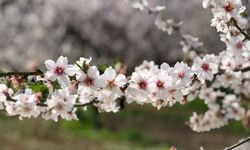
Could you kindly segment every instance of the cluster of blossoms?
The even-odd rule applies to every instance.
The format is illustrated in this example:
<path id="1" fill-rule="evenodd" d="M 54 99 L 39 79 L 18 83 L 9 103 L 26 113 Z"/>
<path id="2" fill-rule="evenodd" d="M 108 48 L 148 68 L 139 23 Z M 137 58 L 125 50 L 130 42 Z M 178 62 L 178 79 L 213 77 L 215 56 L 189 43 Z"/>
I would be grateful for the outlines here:
<path id="1" fill-rule="evenodd" d="M 250 96 L 250 44 L 245 35 L 242 29 L 247 22 L 245 18 L 240 15 L 245 11 L 240 0 L 203 0 L 203 8 L 211 7 L 214 17 L 211 25 L 216 27 L 221 34 L 221 39 L 226 45 L 226 50 L 222 51 L 219 55 L 209 54 L 202 56 L 193 55 L 193 60 L 191 65 L 185 62 L 177 62 L 174 66 L 170 66 L 166 63 L 157 66 L 153 61 L 144 61 L 142 65 L 136 67 L 133 73 L 127 77 L 118 69 L 111 66 L 101 69 L 91 64 L 92 58 L 82 58 L 74 64 L 68 64 L 68 58 L 61 56 L 56 61 L 50 60 L 45 61 L 46 71 L 34 76 L 30 76 L 26 79 L 19 78 L 15 76 L 11 78 L 5 83 L 0 84 L 0 109 L 5 109 L 9 115 L 16 115 L 21 118 L 28 117 L 37 117 L 41 115 L 44 119 L 57 121 L 59 117 L 68 120 L 77 120 L 76 110 L 81 109 L 85 110 L 89 104 L 97 107 L 100 112 L 118 112 L 120 108 L 118 102 L 122 99 L 129 103 L 134 102 L 138 104 L 151 104 L 158 109 L 166 106 L 170 107 L 176 103 L 184 104 L 197 99 L 203 100 L 209 110 L 203 114 L 198 114 L 194 112 L 188 123 L 193 130 L 199 132 L 206 131 L 226 125 L 229 120 L 242 120 L 248 116 L 249 112 L 247 108 L 247 100 Z M 160 29 L 169 33 L 173 31 L 175 25 L 180 26 L 170 21 L 161 22 L 158 17 L 159 13 L 165 8 L 159 6 L 153 9 L 149 9 L 147 0 L 126 0 L 135 8 L 142 10 L 146 9 L 157 15 L 156 24 Z M 198 48 L 204 45 L 198 39 L 188 35 L 183 35 L 183 40 L 181 43 L 184 53 L 188 53 L 193 50 Z M 35 84 L 43 87 L 46 92 L 37 90 L 32 87 Z"/>
<path id="2" fill-rule="evenodd" d="M 122 89 L 128 81 L 123 74 L 117 74 L 115 70 L 111 67 L 108 67 L 101 76 L 100 73 L 96 66 L 89 66 L 91 59 L 80 58 L 80 60 L 76 62 L 76 65 L 69 65 L 67 57 L 60 56 L 56 62 L 49 60 L 45 61 L 46 68 L 49 69 L 41 76 L 31 76 L 29 83 L 42 83 L 46 88 L 48 92 L 45 97 L 44 93 L 32 91 L 28 84 L 25 90 L 21 89 L 16 90 L 9 88 L 4 84 L 0 84 L 1 92 L 1 109 L 5 108 L 9 115 L 17 115 L 21 118 L 26 117 L 37 117 L 41 114 L 43 118 L 47 120 L 50 119 L 57 121 L 59 116 L 64 119 L 68 120 L 77 119 L 76 113 L 77 107 L 83 107 L 93 103 L 94 106 L 98 107 L 99 111 L 112 112 L 117 112 L 120 107 L 116 104 L 116 100 L 125 94 Z"/>
<path id="3" fill-rule="evenodd" d="M 188 102 L 198 98 L 204 100 L 204 103 L 208 106 L 208 110 L 205 114 L 201 115 L 194 113 L 190 120 L 189 124 L 192 129 L 196 131 L 207 131 L 214 128 L 218 128 L 227 124 L 229 119 L 241 120 L 247 117 L 247 105 L 244 103 L 249 95 L 249 75 L 248 68 L 250 64 L 250 44 L 249 37 L 245 31 L 248 20 L 244 16 L 246 8 L 242 4 L 241 0 L 203 0 L 202 5 L 205 9 L 210 8 L 214 16 L 211 22 L 211 26 L 216 27 L 217 31 L 221 33 L 220 38 L 226 45 L 226 50 L 222 51 L 219 55 L 203 54 L 198 50 L 203 44 L 199 39 L 190 35 L 185 35 L 181 34 L 182 40 L 180 43 L 187 63 L 192 65 L 190 68 L 183 62 L 177 64 L 172 68 L 163 63 L 160 67 L 152 65 L 153 63 L 145 63 L 135 70 L 131 78 L 131 83 L 126 94 L 130 100 L 128 102 L 133 100 L 140 104 L 147 103 L 151 103 L 159 108 L 166 105 L 171 105 L 177 102 Z M 156 18 L 155 24 L 163 31 L 167 31 L 170 35 L 178 25 L 169 20 L 167 21 L 162 20 L 159 13 Z M 133 7 L 140 10 L 149 9 L 147 0 L 131 0 L 130 2 Z"/>
<path id="4" fill-rule="evenodd" d="M 226 72 L 226 69 L 222 70 L 223 66 L 218 65 L 222 60 L 221 56 L 207 55 L 203 58 L 197 57 L 190 68 L 185 62 L 178 62 L 171 68 L 166 62 L 159 66 L 151 62 L 144 61 L 142 65 L 136 67 L 131 77 L 127 77 L 111 67 L 107 67 L 101 74 L 97 67 L 90 65 L 91 59 L 82 58 L 73 65 L 69 64 L 66 57 L 60 56 L 56 62 L 49 60 L 45 61 L 46 68 L 48 69 L 44 74 L 37 76 L 31 76 L 27 82 L 36 83 L 42 83 L 48 91 L 47 96 L 43 93 L 35 91 L 27 84 L 23 89 L 12 87 L 14 88 L 7 87 L 5 83 L 0 85 L 1 109 L 6 109 L 9 115 L 17 115 L 21 118 L 26 117 L 37 117 L 40 115 L 46 120 L 51 119 L 57 121 L 59 116 L 64 119 L 68 120 L 77 119 L 76 113 L 77 109 L 85 109 L 88 105 L 93 104 L 101 112 L 115 112 L 119 111 L 119 107 L 118 102 L 120 98 L 125 98 L 127 103 L 135 102 L 138 104 L 151 104 L 159 109 L 165 106 L 171 106 L 177 102 L 183 104 L 198 98 L 203 99 L 209 109 L 204 116 L 200 116 L 195 113 L 190 120 L 190 126 L 196 131 L 204 131 L 225 125 L 229 119 L 241 120 L 247 111 L 240 105 L 239 93 L 246 96 L 250 95 L 249 90 L 250 81 L 242 83 L 250 72 L 234 71 Z M 227 93 L 225 89 L 229 88 L 235 91 L 232 93 Z M 220 99 L 224 99 L 222 104 L 217 103 Z M 248 87 L 242 88 L 245 84 Z M 23 81 L 21 80 L 14 83 Z"/>
<path id="5" fill-rule="evenodd" d="M 243 29 L 245 29 L 248 22 L 247 18 L 243 17 L 246 9 L 242 4 L 241 0 L 222 0 L 218 1 L 214 0 L 203 0 L 203 8 L 211 8 L 214 17 L 211 21 L 211 26 L 216 27 L 217 31 L 221 33 L 220 35 L 221 39 L 226 45 L 226 50 L 222 51 L 218 56 L 213 56 L 214 58 L 209 58 L 209 55 L 203 56 L 203 63 L 210 65 L 209 73 L 206 80 L 199 79 L 199 74 L 197 74 L 198 79 L 201 81 L 202 85 L 199 89 L 199 91 L 193 92 L 208 105 L 208 110 L 205 114 L 201 115 L 194 113 L 190 120 L 190 127 L 194 130 L 199 132 L 202 131 L 208 131 L 214 128 L 218 128 L 227 124 L 229 119 L 239 120 L 243 120 L 247 117 L 249 117 L 247 99 L 249 96 L 249 73 L 248 68 L 250 64 L 249 58 L 250 46 L 249 36 L 247 34 Z M 194 61 L 194 65 L 202 62 L 201 58 L 197 57 Z M 205 64 L 202 68 L 207 68 Z"/>

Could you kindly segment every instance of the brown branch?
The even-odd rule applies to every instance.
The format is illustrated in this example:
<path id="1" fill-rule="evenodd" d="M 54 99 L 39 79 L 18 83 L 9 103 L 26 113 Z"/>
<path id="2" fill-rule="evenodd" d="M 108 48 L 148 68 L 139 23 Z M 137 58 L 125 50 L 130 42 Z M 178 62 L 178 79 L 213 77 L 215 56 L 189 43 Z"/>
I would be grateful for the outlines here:
<path id="1" fill-rule="evenodd" d="M 238 24 L 236 20 L 232 17 L 230 20 L 230 23 L 237 28 L 239 32 L 243 35 L 245 36 L 243 37 L 245 37 L 243 41 L 248 40 L 250 40 L 250 36 L 244 31 L 245 30 L 241 28 Z"/>
<path id="2" fill-rule="evenodd" d="M 43 75 L 43 72 L 39 70 L 31 72 L 0 72 L 0 77 L 1 77 L 14 76 L 12 75 L 17 76 L 24 76 L 39 75 Z"/>
<path id="3" fill-rule="evenodd" d="M 250 66 L 245 68 L 237 70 L 235 71 L 238 71 L 245 72 L 250 71 Z"/>
<path id="4" fill-rule="evenodd" d="M 234 145 L 227 148 L 224 149 L 226 150 L 232 150 L 244 144 L 245 143 L 250 141 L 250 137 L 247 138 L 239 142 Z"/>

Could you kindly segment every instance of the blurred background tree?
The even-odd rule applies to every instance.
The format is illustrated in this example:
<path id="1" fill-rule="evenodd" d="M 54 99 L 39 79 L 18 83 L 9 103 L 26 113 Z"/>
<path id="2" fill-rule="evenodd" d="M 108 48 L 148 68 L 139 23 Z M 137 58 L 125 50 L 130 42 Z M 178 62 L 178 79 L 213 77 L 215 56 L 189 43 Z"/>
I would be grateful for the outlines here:
<path id="1" fill-rule="evenodd" d="M 23 68 L 35 64 L 39 65 L 46 58 L 54 58 L 62 54 L 68 56 L 73 61 L 80 56 L 92 56 L 100 63 L 111 63 L 114 58 L 118 58 L 130 66 L 130 68 L 141 63 L 144 60 L 153 60 L 158 63 L 166 61 L 172 63 L 181 58 L 180 52 L 181 48 L 179 43 L 180 39 L 178 34 L 170 36 L 156 29 L 153 17 L 144 12 L 142 13 L 135 10 L 129 6 L 122 0 L 107 0 L 103 1 L 99 0 L 73 0 L 75 1 L 67 0 L 1 0 L 0 3 L 1 8 L 0 13 L 0 18 L 1 22 L 0 29 L 0 47 L 4 55 L 1 55 L 1 63 L 12 69 Z M 179 0 L 158 0 L 153 2 L 153 5 L 161 5 L 166 6 L 165 18 L 175 18 L 180 21 L 184 22 L 181 28 L 183 33 L 190 34 L 201 38 L 201 41 L 205 41 L 205 47 L 212 52 L 221 51 L 225 46 L 219 41 L 219 37 L 213 28 L 209 26 L 210 23 L 211 13 L 202 9 L 200 0 L 191 0 L 187 1 Z"/>

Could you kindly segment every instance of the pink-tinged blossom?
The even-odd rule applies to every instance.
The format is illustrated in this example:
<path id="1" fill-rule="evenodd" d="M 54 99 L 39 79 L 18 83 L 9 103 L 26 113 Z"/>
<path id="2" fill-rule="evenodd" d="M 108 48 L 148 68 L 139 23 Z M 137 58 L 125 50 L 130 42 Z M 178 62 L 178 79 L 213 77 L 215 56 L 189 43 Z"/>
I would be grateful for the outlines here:
<path id="1" fill-rule="evenodd" d="M 100 112 L 113 112 L 115 113 L 119 111 L 120 107 L 117 103 L 117 98 L 116 94 L 106 90 L 99 92 L 98 95 L 98 103 L 95 104 L 95 106 L 97 106 Z"/>
<path id="2" fill-rule="evenodd" d="M 242 79 L 242 75 L 241 72 L 225 72 L 225 73 L 216 77 L 216 78 L 219 82 L 222 87 L 227 88 L 230 86 L 234 87 L 236 85 L 241 84 Z"/>
<path id="3" fill-rule="evenodd" d="M 246 112 L 246 110 L 241 106 L 240 105 L 240 100 L 235 96 L 237 95 L 226 95 L 224 100 L 223 101 L 223 107 L 225 111 L 224 114 L 225 112 L 225 116 L 228 120 L 229 119 L 241 120 L 244 116 Z"/>
<path id="4" fill-rule="evenodd" d="M 0 84 L 0 110 L 4 109 L 4 107 L 3 103 L 6 102 L 7 98 L 12 96 L 14 92 L 13 91 L 10 87 L 9 89 L 5 84 Z"/>
<path id="5" fill-rule="evenodd" d="M 77 73 L 76 75 L 76 79 L 80 82 L 79 85 L 84 87 L 86 88 L 90 88 L 94 89 L 101 88 L 105 87 L 106 83 L 105 85 L 105 80 L 101 78 L 100 79 L 100 75 L 99 71 L 96 66 L 91 66 L 87 71 L 87 73 L 86 73 L 82 71 Z"/>
<path id="6" fill-rule="evenodd" d="M 25 93 L 22 93 L 15 96 L 14 99 L 17 100 L 15 104 L 17 113 L 17 114 L 21 116 L 18 118 L 22 119 L 23 117 L 27 117 L 29 118 L 34 117 L 38 117 L 40 113 L 39 106 L 37 106 L 37 104 L 39 101 L 37 95 L 33 93 L 31 89 L 27 89 L 26 88 Z"/>
<path id="7" fill-rule="evenodd" d="M 113 95 L 117 95 L 119 96 L 123 95 L 123 91 L 122 93 L 121 89 L 127 82 L 126 76 L 122 74 L 118 74 L 118 76 L 116 72 L 112 67 L 110 67 L 106 69 L 103 75 L 101 75 L 101 77 L 104 81 L 106 86 L 105 85 L 105 90 L 109 90 L 115 94 Z"/>
<path id="8" fill-rule="evenodd" d="M 135 100 L 137 103 L 141 104 L 145 103 L 149 103 L 151 101 L 149 97 L 150 92 L 153 92 L 154 90 L 154 88 L 150 86 L 149 85 L 154 82 L 155 78 L 152 72 L 147 70 L 141 70 L 143 71 L 133 73 L 129 82 L 130 83 L 126 91 L 127 97 L 128 95 L 128 100 L 127 100 L 129 103 Z"/>
<path id="9" fill-rule="evenodd" d="M 214 73 L 215 75 L 218 71 L 218 63 L 217 59 L 215 55 L 207 55 L 202 59 L 199 57 L 197 57 L 194 61 L 192 68 L 192 69 L 195 73 L 202 84 L 203 83 L 207 80 L 211 81 L 214 77 Z"/>
<path id="10" fill-rule="evenodd" d="M 228 17 L 228 21 L 231 17 L 239 17 L 237 16 L 245 10 L 245 8 L 242 4 L 241 0 L 225 0 L 217 2 L 213 9 L 212 8 L 213 13 L 217 13 L 225 16 Z"/>
<path id="11" fill-rule="evenodd" d="M 55 63 L 53 60 L 46 60 L 45 63 L 46 67 L 48 70 L 45 74 L 45 78 L 50 80 L 53 81 L 57 80 L 60 85 L 64 87 L 66 87 L 70 85 L 70 80 L 69 76 L 73 76 L 76 72 L 76 69 L 74 65 L 68 65 L 68 61 L 67 57 L 60 56 Z"/>
<path id="12" fill-rule="evenodd" d="M 195 131 L 197 132 L 201 132 L 210 131 L 212 129 L 216 129 L 226 125 L 227 123 L 228 125 L 228 121 L 222 117 L 223 116 L 218 115 L 218 112 L 210 110 L 203 115 L 199 115 L 196 113 L 192 113 L 194 114 L 190 117 L 189 124 L 190 128 Z"/>
<path id="13" fill-rule="evenodd" d="M 68 89 L 64 88 L 57 91 L 52 95 L 50 99 L 47 100 L 48 107 L 48 111 L 50 111 L 54 114 L 64 116 L 62 115 L 67 115 L 67 113 L 72 113 L 74 106 L 74 105 L 76 102 L 76 95 L 70 95 L 70 93 Z"/>
<path id="14" fill-rule="evenodd" d="M 158 91 L 166 89 L 168 87 L 173 85 L 173 77 L 170 76 L 167 71 L 163 70 L 160 70 L 156 75 L 155 73 L 154 78 L 151 78 L 154 80 L 150 80 L 154 82 L 150 82 L 149 85 L 148 85 L 151 90 L 151 92 L 158 92 Z"/>
<path id="15" fill-rule="evenodd" d="M 177 80 L 176 83 L 177 85 L 181 86 L 185 86 L 190 83 L 192 78 L 194 74 L 190 67 L 185 63 L 181 62 L 179 62 L 181 63 L 177 62 L 172 70 L 172 72 L 171 72 L 176 80 Z"/>

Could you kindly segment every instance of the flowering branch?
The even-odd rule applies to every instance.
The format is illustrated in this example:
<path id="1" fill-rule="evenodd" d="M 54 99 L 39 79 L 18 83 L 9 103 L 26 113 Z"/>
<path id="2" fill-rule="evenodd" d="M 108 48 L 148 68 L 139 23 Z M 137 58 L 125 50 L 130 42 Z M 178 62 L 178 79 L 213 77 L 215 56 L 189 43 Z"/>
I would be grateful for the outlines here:
<path id="1" fill-rule="evenodd" d="M 226 150 L 232 150 L 244 144 L 245 143 L 250 141 L 250 137 L 247 138 L 239 142 L 234 145 L 227 148 L 224 149 Z"/>
<path id="2" fill-rule="evenodd" d="M 74 64 L 68 64 L 68 58 L 61 56 L 55 61 L 46 59 L 45 64 L 47 71 L 43 72 L 39 70 L 32 72 L 0 72 L 0 77 L 17 76 L 25 77 L 34 76 L 34 78 L 25 80 L 13 80 L 0 84 L 0 109 L 5 109 L 9 115 L 22 117 L 37 117 L 40 115 L 46 120 L 50 119 L 57 121 L 59 117 L 68 120 L 77 120 L 76 111 L 79 108 L 94 105 L 101 112 L 117 112 L 123 107 L 118 105 L 119 102 L 136 103 L 141 105 L 146 104 L 151 104 L 158 109 L 166 106 L 170 107 L 176 103 L 182 104 L 193 101 L 198 98 L 204 101 L 208 108 L 207 112 L 198 115 L 195 111 L 187 124 L 195 131 L 202 132 L 221 127 L 229 123 L 232 119 L 240 121 L 250 117 L 250 111 L 248 105 L 242 102 L 242 98 L 250 98 L 250 37 L 244 29 L 245 18 L 240 15 L 244 8 L 240 0 L 203 0 L 203 7 L 207 8 L 211 6 L 214 17 L 211 24 L 221 33 L 220 38 L 226 45 L 226 49 L 218 55 L 201 53 L 197 50 L 204 44 L 199 39 L 191 36 L 182 34 L 179 27 L 182 23 L 176 23 L 172 19 L 162 20 L 160 13 L 166 7 L 158 6 L 154 8 L 149 8 L 147 0 L 124 0 L 131 3 L 132 6 L 140 10 L 145 10 L 156 17 L 155 24 L 160 30 L 169 34 L 176 30 L 181 37 L 181 43 L 184 54 L 192 56 L 188 58 L 192 62 L 177 62 L 174 66 L 164 63 L 157 65 L 153 62 L 144 61 L 140 66 L 135 67 L 134 71 L 130 77 L 126 76 L 117 68 L 109 67 L 105 67 L 101 70 L 96 66 L 90 66 L 91 58 L 87 59 L 82 57 Z M 250 141 L 250 136 L 244 140 L 224 150 L 231 150 L 249 141 Z M 21 86 L 12 86 L 17 82 L 29 82 L 26 84 L 17 84 Z M 34 88 L 33 84 L 38 87 Z"/>

